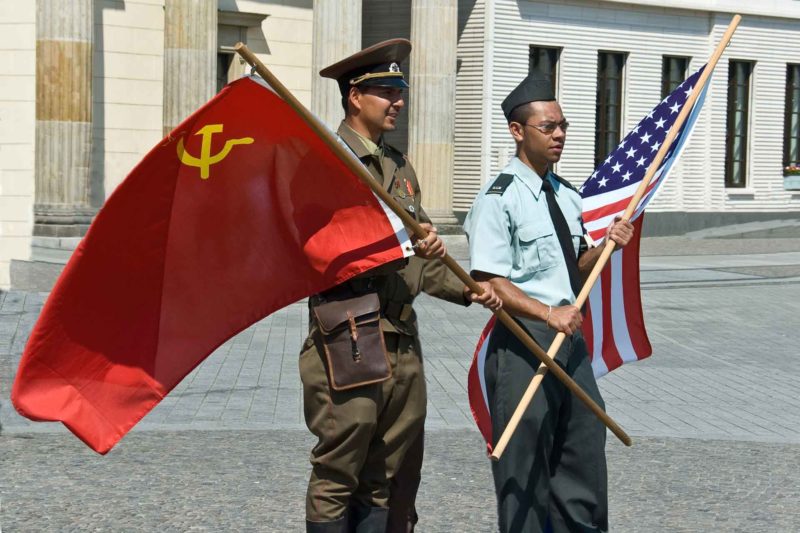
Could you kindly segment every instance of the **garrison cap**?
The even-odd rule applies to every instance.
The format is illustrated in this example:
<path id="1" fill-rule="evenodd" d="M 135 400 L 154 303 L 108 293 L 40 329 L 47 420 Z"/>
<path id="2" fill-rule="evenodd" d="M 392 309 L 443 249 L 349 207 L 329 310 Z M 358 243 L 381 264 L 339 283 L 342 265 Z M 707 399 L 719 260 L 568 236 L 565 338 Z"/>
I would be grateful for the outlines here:
<path id="1" fill-rule="evenodd" d="M 530 73 L 504 100 L 501 105 L 504 115 L 508 121 L 512 112 L 518 106 L 537 101 L 552 101 L 556 100 L 551 79 L 538 69 L 533 69 Z"/>
<path id="2" fill-rule="evenodd" d="M 411 49 L 411 43 L 407 39 L 397 38 L 375 44 L 319 71 L 320 76 L 337 80 L 342 96 L 348 95 L 350 87 L 357 86 L 385 86 L 403 88 L 409 87 L 400 68 L 399 64 L 409 56 Z"/>

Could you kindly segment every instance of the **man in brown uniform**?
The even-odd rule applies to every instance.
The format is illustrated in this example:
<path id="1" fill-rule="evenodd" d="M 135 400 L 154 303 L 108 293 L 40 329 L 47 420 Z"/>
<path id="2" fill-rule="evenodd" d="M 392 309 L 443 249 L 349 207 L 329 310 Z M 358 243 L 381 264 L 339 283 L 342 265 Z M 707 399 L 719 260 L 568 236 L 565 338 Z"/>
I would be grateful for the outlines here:
<path id="1" fill-rule="evenodd" d="M 404 39 L 394 39 L 370 47 L 322 70 L 320 75 L 338 80 L 346 114 L 337 134 L 393 197 L 430 232 L 427 238 L 416 243 L 416 255 L 408 261 L 386 265 L 310 298 L 310 332 L 301 352 L 299 364 L 304 393 L 304 410 L 307 426 L 319 439 L 311 454 L 312 471 L 306 498 L 307 532 L 386 532 L 391 485 L 409 448 L 422 431 L 426 412 L 426 394 L 413 298 L 421 291 L 464 305 L 475 300 L 492 309 L 501 305 L 488 284 L 483 285 L 485 292 L 480 296 L 466 292 L 462 283 L 437 259 L 444 255 L 445 248 L 421 206 L 419 185 L 412 166 L 403 154 L 383 141 L 383 132 L 394 130 L 398 115 L 403 106 L 402 89 L 408 87 L 398 66 L 410 53 L 411 43 Z M 377 293 L 380 310 L 380 322 L 390 374 L 379 381 L 343 389 L 333 377 L 332 350 L 320 321 L 320 308 L 332 302 L 340 309 L 372 293 Z M 342 320 L 351 322 L 353 347 L 357 345 L 355 303 Z M 354 347 L 353 360 L 360 360 L 362 354 Z"/>

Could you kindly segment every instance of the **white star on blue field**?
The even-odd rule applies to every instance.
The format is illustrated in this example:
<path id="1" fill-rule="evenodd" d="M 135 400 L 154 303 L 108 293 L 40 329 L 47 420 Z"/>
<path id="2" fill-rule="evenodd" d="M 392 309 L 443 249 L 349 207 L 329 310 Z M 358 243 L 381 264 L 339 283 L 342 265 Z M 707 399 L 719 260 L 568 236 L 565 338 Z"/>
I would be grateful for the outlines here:
<path id="1" fill-rule="evenodd" d="M 703 67 L 682 83 L 653 109 L 620 143 L 579 189 L 582 197 L 586 198 L 616 190 L 641 181 L 661 146 L 703 71 Z M 668 161 L 678 142 L 674 142 L 663 161 Z"/>

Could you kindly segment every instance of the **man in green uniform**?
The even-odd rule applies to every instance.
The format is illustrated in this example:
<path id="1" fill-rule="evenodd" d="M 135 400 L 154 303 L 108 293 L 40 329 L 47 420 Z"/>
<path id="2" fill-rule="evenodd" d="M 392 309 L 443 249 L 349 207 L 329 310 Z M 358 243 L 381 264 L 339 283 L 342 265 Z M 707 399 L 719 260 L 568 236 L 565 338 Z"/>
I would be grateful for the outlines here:
<path id="1" fill-rule="evenodd" d="M 372 46 L 320 71 L 320 75 L 338 80 L 346 115 L 337 133 L 381 185 L 430 232 L 427 238 L 416 242 L 416 256 L 407 261 L 383 266 L 311 298 L 310 332 L 302 350 L 299 363 L 303 387 L 305 420 L 310 431 L 319 438 L 311 454 L 312 469 L 306 499 L 307 532 L 381 532 L 386 531 L 390 488 L 408 450 L 422 430 L 426 411 L 426 394 L 413 298 L 421 291 L 464 305 L 474 300 L 494 309 L 501 304 L 488 283 L 483 283 L 484 293 L 480 296 L 466 292 L 464 285 L 439 262 L 446 249 L 422 208 L 420 189 L 413 168 L 404 155 L 383 141 L 383 133 L 395 129 L 397 118 L 404 105 L 401 91 L 408 86 L 398 65 L 410 54 L 411 44 L 406 39 L 395 39 Z M 338 388 L 336 349 L 328 335 L 324 309 L 342 309 L 342 323 L 349 323 L 353 348 L 353 367 L 375 355 L 357 350 L 359 334 L 358 303 L 376 293 L 385 354 L 391 373 L 375 382 Z"/>
<path id="2" fill-rule="evenodd" d="M 580 329 L 583 316 L 574 304 L 584 276 L 588 275 L 600 255 L 601 248 L 588 248 L 584 236 L 580 195 L 571 184 L 553 173 L 550 167 L 560 159 L 569 126 L 555 97 L 550 80 L 535 71 L 510 93 L 501 105 L 516 145 L 516 157 L 481 190 L 465 222 L 474 277 L 490 281 L 504 302 L 504 308 L 530 333 L 540 346 L 549 347 L 558 331 L 567 335 L 555 360 L 599 405 L 603 405 Z M 545 530 L 548 518 L 553 532 L 598 532 L 607 530 L 607 488 L 604 425 L 552 375 L 548 373 L 499 461 L 492 465 L 498 504 L 499 529 L 504 533 L 539 533 Z M 509 330 L 499 323 L 490 337 L 484 371 L 494 440 L 498 440 L 540 363 Z M 634 231 L 629 222 L 614 220 L 607 233 L 620 249 L 628 243 Z"/>

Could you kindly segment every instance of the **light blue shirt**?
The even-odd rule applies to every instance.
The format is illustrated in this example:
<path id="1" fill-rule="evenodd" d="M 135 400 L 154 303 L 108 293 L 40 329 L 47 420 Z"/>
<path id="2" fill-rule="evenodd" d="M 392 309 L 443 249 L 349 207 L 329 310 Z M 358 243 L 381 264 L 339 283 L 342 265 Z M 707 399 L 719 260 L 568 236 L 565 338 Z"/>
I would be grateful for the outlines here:
<path id="1" fill-rule="evenodd" d="M 491 180 L 482 188 L 466 218 L 464 226 L 470 247 L 471 269 L 486 272 L 507 278 L 527 295 L 547 305 L 565 305 L 574 303 L 576 298 L 570 286 L 569 275 L 561 248 L 548 208 L 546 195 L 542 188 L 542 178 L 532 169 L 514 157 L 500 174 L 513 174 L 513 179 L 505 189 L 495 186 L 497 179 Z M 581 197 L 577 191 L 562 184 L 549 170 L 546 178 L 553 184 L 556 200 L 569 226 L 577 258 L 583 233 Z"/>

